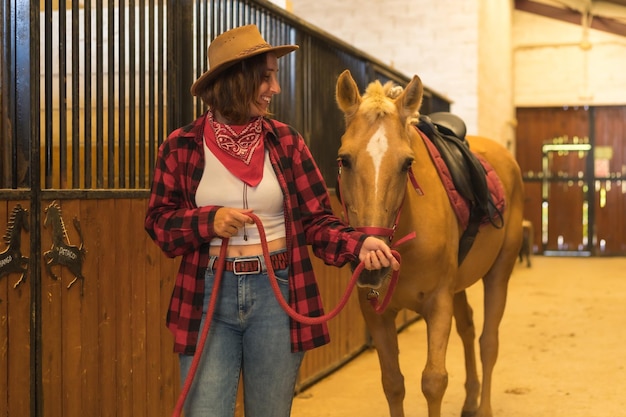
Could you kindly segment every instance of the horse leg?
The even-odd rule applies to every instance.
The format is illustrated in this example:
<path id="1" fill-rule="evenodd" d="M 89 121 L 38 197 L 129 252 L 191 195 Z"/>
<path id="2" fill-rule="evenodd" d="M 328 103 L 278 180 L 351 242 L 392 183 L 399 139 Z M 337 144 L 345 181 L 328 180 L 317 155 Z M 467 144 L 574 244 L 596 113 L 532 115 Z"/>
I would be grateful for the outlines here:
<path id="1" fill-rule="evenodd" d="M 480 405 L 476 417 L 492 417 L 491 398 L 492 382 L 493 370 L 497 359 L 499 347 L 499 328 L 505 308 L 508 286 L 508 281 L 513 268 L 514 262 L 509 262 L 508 265 L 502 265 L 502 258 L 499 266 L 497 262 L 492 269 L 487 273 L 483 279 L 484 287 L 484 322 L 482 334 L 479 340 L 483 374 L 483 379 Z"/>
<path id="2" fill-rule="evenodd" d="M 70 289 L 76 282 L 76 281 L 80 279 L 80 287 L 81 285 L 80 292 L 81 297 L 84 293 L 84 277 L 81 272 L 80 270 L 76 272 L 73 268 L 69 268 L 73 275 L 74 273 L 74 279 L 68 284 L 67 288 Z"/>
<path id="3" fill-rule="evenodd" d="M 49 276 L 56 280 L 59 280 L 58 276 L 52 271 L 51 264 L 52 264 L 54 260 L 54 255 L 50 252 L 52 251 L 48 251 L 43 254 L 45 262 L 44 264 L 47 272 Z"/>
<path id="4" fill-rule="evenodd" d="M 22 268 L 21 271 L 22 272 L 19 279 L 13 286 L 14 290 L 15 289 L 24 281 L 27 270 L 27 269 Z"/>
<path id="5" fill-rule="evenodd" d="M 454 314 L 457 332 L 461 338 L 464 350 L 466 375 L 465 388 L 466 392 L 466 396 L 461 415 L 463 417 L 470 417 L 474 416 L 478 407 L 478 398 L 480 391 L 480 382 L 477 371 L 476 355 L 474 343 L 475 343 L 475 328 L 473 320 L 473 311 L 467 300 L 467 296 L 465 290 L 455 294 L 454 301 Z"/>
<path id="6" fill-rule="evenodd" d="M 405 392 L 404 377 L 401 372 L 399 362 L 399 354 L 397 330 L 395 320 L 397 313 L 388 309 L 382 314 L 377 314 L 372 307 L 367 297 L 367 291 L 359 288 L 359 300 L 362 313 L 371 336 L 378 355 L 380 365 L 382 386 L 387 400 L 391 417 L 404 417 L 403 401 L 405 396 Z"/>
<path id="7" fill-rule="evenodd" d="M 424 305 L 424 316 L 427 326 L 428 345 L 427 350 L 427 362 L 422 374 L 422 391 L 428 403 L 428 417 L 440 417 L 442 400 L 448 384 L 448 376 L 445 364 L 448 342 L 452 324 L 453 308 L 453 296 L 446 289 L 442 289 L 436 293 L 432 294 L 432 298 Z"/>

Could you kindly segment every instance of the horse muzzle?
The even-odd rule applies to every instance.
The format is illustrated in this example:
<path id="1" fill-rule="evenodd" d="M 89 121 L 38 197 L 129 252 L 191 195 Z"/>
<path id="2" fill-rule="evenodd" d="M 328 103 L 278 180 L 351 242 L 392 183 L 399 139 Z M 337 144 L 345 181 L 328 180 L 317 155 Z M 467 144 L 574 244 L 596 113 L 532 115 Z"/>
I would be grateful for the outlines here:
<path id="1" fill-rule="evenodd" d="M 377 270 L 369 270 L 363 269 L 357 281 L 356 286 L 363 288 L 363 287 L 377 289 L 381 287 L 384 281 L 391 272 L 391 267 L 387 267 Z M 358 264 L 358 262 L 351 262 L 352 271 L 354 271 Z"/>

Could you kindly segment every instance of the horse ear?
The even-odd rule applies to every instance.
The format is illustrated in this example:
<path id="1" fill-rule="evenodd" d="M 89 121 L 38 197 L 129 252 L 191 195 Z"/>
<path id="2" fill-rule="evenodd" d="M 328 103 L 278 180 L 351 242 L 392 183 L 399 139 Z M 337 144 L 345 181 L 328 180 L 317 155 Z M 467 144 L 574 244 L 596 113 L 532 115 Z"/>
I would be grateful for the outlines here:
<path id="1" fill-rule="evenodd" d="M 420 78 L 415 74 L 412 79 L 406 87 L 403 93 L 397 98 L 395 102 L 401 117 L 405 119 L 416 116 L 421 106 L 423 97 L 423 85 Z"/>
<path id="2" fill-rule="evenodd" d="M 361 102 L 361 96 L 359 92 L 358 87 L 349 70 L 344 70 L 339 76 L 336 87 L 336 99 L 339 109 L 344 112 L 347 121 L 356 112 Z"/>

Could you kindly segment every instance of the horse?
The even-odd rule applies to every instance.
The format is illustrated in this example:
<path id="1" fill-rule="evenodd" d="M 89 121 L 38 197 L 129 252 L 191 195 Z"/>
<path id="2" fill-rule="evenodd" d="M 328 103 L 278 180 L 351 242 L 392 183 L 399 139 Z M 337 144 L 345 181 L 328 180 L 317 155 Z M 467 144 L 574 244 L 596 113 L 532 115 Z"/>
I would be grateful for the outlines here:
<path id="1" fill-rule="evenodd" d="M 29 258 L 21 254 L 21 234 L 22 230 L 29 232 L 28 210 L 17 204 L 13 209 L 10 215 L 6 232 L 3 239 L 8 247 L 2 252 L 0 252 L 0 277 L 13 273 L 21 273 L 20 277 L 13 287 L 16 288 L 23 282 L 28 271 Z"/>
<path id="2" fill-rule="evenodd" d="M 51 265 L 56 264 L 67 267 L 74 276 L 74 279 L 68 284 L 67 288 L 70 289 L 79 278 L 81 282 L 80 294 L 83 295 L 84 287 L 84 277 L 82 273 L 82 265 L 86 255 L 81 227 L 77 217 L 72 220 L 80 239 L 80 245 L 71 245 L 67 233 L 60 206 L 55 200 L 45 210 L 44 228 L 52 227 L 52 241 L 53 241 L 51 249 L 43 253 L 47 273 L 54 279 L 59 281 L 59 277 L 52 271 Z"/>
<path id="3" fill-rule="evenodd" d="M 360 308 L 379 358 L 382 384 L 391 417 L 404 417 L 404 378 L 399 365 L 398 339 L 395 318 L 402 309 L 414 310 L 425 321 L 427 333 L 427 360 L 422 372 L 421 387 L 427 403 L 429 417 L 439 417 L 448 379 L 445 360 L 453 319 L 464 346 L 466 374 L 466 395 L 462 410 L 462 417 L 491 417 L 492 375 L 498 352 L 498 329 L 504 312 L 508 285 L 522 241 L 523 185 L 520 169 L 510 152 L 494 140 L 472 136 L 466 138 L 472 153 L 487 161 L 501 182 L 505 205 L 498 220 L 481 223 L 466 252 L 459 250 L 464 231 L 436 167 L 435 160 L 428 152 L 426 139 L 415 123 L 423 97 L 423 84 L 416 74 L 404 88 L 377 81 L 370 83 L 362 96 L 348 69 L 337 78 L 336 102 L 344 117 L 345 127 L 338 152 L 339 173 L 337 194 L 342 204 L 344 218 L 352 226 L 391 241 L 394 234 L 406 243 L 396 247 L 401 260 L 401 268 L 391 300 L 382 314 L 371 306 L 372 289 L 389 287 L 389 269 L 362 272 L 357 283 Z M 481 279 L 484 286 L 484 324 L 479 342 L 482 365 L 482 391 L 477 371 L 473 314 L 465 290 Z M 414 238 L 402 239 L 414 231 Z"/>

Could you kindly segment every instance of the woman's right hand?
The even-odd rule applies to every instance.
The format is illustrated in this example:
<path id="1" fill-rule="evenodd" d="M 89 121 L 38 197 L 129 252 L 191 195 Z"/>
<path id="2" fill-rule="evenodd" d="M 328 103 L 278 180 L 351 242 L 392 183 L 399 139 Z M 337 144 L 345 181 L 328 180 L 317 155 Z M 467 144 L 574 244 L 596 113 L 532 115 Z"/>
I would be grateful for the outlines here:
<path id="1" fill-rule="evenodd" d="M 238 234 L 239 229 L 244 226 L 245 223 L 253 224 L 254 222 L 248 214 L 254 211 L 250 209 L 241 209 L 229 207 L 223 207 L 218 209 L 215 215 L 213 227 L 216 235 L 223 238 L 230 238 Z"/>

